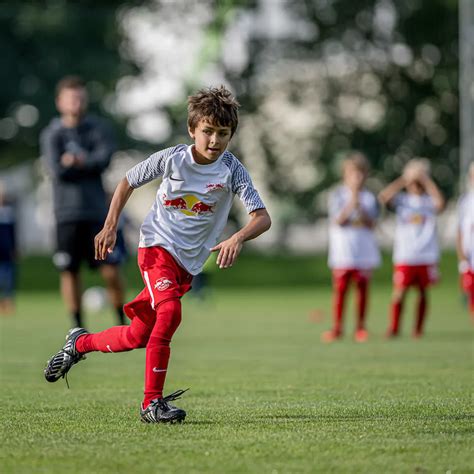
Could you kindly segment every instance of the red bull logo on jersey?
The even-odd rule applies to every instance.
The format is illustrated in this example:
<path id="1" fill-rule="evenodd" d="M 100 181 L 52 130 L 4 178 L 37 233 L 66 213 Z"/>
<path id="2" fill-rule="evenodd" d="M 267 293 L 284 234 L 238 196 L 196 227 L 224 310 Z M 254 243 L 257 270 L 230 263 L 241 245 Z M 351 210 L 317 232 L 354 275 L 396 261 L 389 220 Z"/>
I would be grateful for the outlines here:
<path id="1" fill-rule="evenodd" d="M 209 191 L 213 191 L 220 190 L 224 189 L 225 185 L 221 183 L 210 183 L 206 185 L 206 189 Z"/>
<path id="2" fill-rule="evenodd" d="M 189 216 L 196 216 L 211 213 L 213 212 L 215 205 L 211 204 L 207 204 L 200 200 L 194 195 L 187 195 L 173 199 L 168 199 L 166 195 L 164 195 L 162 201 L 164 207 L 173 210 L 178 210 L 182 213 Z"/>

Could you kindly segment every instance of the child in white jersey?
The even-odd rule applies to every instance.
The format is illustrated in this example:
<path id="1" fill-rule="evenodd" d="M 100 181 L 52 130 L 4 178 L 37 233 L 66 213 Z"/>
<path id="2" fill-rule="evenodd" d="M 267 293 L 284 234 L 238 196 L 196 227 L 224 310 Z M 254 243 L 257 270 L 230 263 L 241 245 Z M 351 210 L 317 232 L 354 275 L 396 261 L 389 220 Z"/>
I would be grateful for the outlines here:
<path id="1" fill-rule="evenodd" d="M 462 287 L 467 296 L 469 309 L 473 323 L 474 321 L 474 162 L 472 162 L 469 169 L 468 188 L 467 192 L 459 198 L 458 211 L 459 219 L 458 223 L 457 250 Z"/>
<path id="2" fill-rule="evenodd" d="M 365 322 L 370 278 L 372 270 L 380 264 L 380 256 L 373 230 L 378 214 L 378 205 L 375 196 L 363 186 L 369 170 L 367 158 L 358 151 L 350 154 L 343 163 L 343 182 L 330 194 L 329 203 L 329 216 L 330 220 L 329 237 L 329 254 L 328 265 L 332 269 L 333 283 L 333 329 L 322 334 L 322 342 L 332 342 L 342 337 L 343 329 L 343 313 L 346 294 L 351 281 L 355 282 L 357 290 L 357 323 L 354 337 L 357 342 L 365 342 L 368 338 Z"/>
<path id="3" fill-rule="evenodd" d="M 422 336 L 424 323 L 427 310 L 427 287 L 438 280 L 437 266 L 439 258 L 439 251 L 436 227 L 436 215 L 444 208 L 444 199 L 438 188 L 429 175 L 429 161 L 421 159 L 414 159 L 408 162 L 401 177 L 389 184 L 379 195 L 380 202 L 393 208 L 396 213 L 396 225 L 393 256 L 394 268 L 390 326 L 387 332 L 387 337 L 396 337 L 399 333 L 399 325 L 405 297 L 409 287 L 414 286 L 418 288 L 419 294 L 417 309 L 417 315 L 413 332 L 413 337 L 418 338 Z"/>
<path id="4" fill-rule="evenodd" d="M 154 179 L 162 178 L 154 203 L 141 228 L 138 255 L 138 263 L 145 286 L 142 292 L 123 308 L 131 321 L 130 326 L 117 326 L 95 334 L 90 334 L 82 328 L 71 329 L 66 338 L 66 343 L 60 351 L 48 361 L 44 376 L 51 383 L 66 375 L 72 365 L 83 359 L 86 353 L 96 351 L 107 353 L 127 351 L 138 348 L 146 348 L 145 391 L 140 413 L 142 422 L 180 422 L 186 417 L 185 411 L 168 403 L 184 393 L 180 390 L 163 398 L 163 388 L 169 360 L 171 339 L 181 320 L 181 298 L 191 287 L 192 276 L 198 274 L 212 250 L 218 252 L 216 263 L 221 268 L 231 267 L 241 251 L 243 242 L 254 238 L 270 228 L 270 218 L 245 168 L 226 148 L 237 127 L 239 105 L 229 91 L 222 86 L 199 91 L 188 99 L 188 129 L 194 145 L 179 145 L 157 152 L 127 172 L 115 191 L 103 229 L 95 238 L 96 259 L 103 260 L 114 247 L 120 213 L 134 190 Z M 235 193 L 239 196 L 251 218 L 244 227 L 227 239 L 219 242 L 220 235 L 226 223 Z"/>

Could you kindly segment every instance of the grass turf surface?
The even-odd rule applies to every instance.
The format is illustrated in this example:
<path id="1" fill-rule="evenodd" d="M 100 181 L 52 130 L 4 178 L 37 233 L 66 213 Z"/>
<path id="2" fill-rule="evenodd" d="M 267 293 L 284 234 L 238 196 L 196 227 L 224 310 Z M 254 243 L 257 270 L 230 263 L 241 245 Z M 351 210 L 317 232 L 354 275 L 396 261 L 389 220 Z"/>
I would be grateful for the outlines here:
<path id="1" fill-rule="evenodd" d="M 433 290 L 426 337 L 418 342 L 410 339 L 414 298 L 409 298 L 403 320 L 403 335 L 398 341 L 383 340 L 390 287 L 375 284 L 371 297 L 369 320 L 371 339 L 367 344 L 356 344 L 350 339 L 353 323 L 351 304 L 346 311 L 346 339 L 330 346 L 319 343 L 320 332 L 329 327 L 330 288 L 322 286 L 312 289 L 294 287 L 260 290 L 220 289 L 204 304 L 186 296 L 183 301 L 183 322 L 174 339 L 166 393 L 191 386 L 191 390 L 176 404 L 189 412 L 184 425 L 142 425 L 137 415 L 143 387 L 144 350 L 119 354 L 91 354 L 69 374 L 70 391 L 62 380 L 55 384 L 47 384 L 41 375 L 45 360 L 61 346 L 68 325 L 57 292 L 20 292 L 16 316 L 1 319 L 1 473 L 97 473 L 206 472 L 219 473 L 348 472 L 445 473 L 472 472 L 472 327 L 459 299 L 456 281 L 449 279 Z M 108 310 L 104 314 L 88 315 L 89 329 L 96 331 L 112 325 L 113 316 Z"/>

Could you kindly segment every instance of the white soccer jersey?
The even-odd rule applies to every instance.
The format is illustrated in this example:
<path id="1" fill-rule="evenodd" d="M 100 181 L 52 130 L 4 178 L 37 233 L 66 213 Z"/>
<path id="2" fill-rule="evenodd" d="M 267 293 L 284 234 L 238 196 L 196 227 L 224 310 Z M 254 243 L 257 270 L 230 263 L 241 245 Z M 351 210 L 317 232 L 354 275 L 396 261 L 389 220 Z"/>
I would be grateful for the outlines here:
<path id="1" fill-rule="evenodd" d="M 329 196 L 329 215 L 330 219 L 329 236 L 329 254 L 328 263 L 331 269 L 369 269 L 377 267 L 380 263 L 380 254 L 373 230 L 368 228 L 363 224 L 359 211 L 354 210 L 350 216 L 347 224 L 342 226 L 335 222 L 338 217 L 351 198 L 351 192 L 349 188 L 343 185 L 336 188 Z M 375 196 L 366 189 L 359 191 L 359 201 L 364 212 L 375 220 L 378 216 L 378 206 Z"/>
<path id="2" fill-rule="evenodd" d="M 472 190 L 460 198 L 458 208 L 459 224 L 459 228 L 461 235 L 461 240 L 463 253 L 467 257 L 470 269 L 474 271 L 474 190 Z"/>
<path id="3" fill-rule="evenodd" d="M 394 244 L 393 260 L 395 264 L 402 265 L 431 265 L 437 263 L 439 259 L 439 250 L 436 226 L 436 209 L 433 199 L 427 194 L 418 195 L 401 192 L 394 198 L 393 203 L 396 213 L 396 226 Z"/>
<path id="4" fill-rule="evenodd" d="M 248 172 L 232 153 L 225 151 L 215 162 L 204 165 L 196 163 L 192 155 L 192 146 L 178 145 L 154 154 L 128 171 L 126 175 L 131 188 L 137 188 L 161 176 L 162 182 L 158 189 L 155 202 L 142 224 L 140 232 L 140 247 L 161 246 L 171 254 L 183 268 L 195 276 L 200 272 L 210 253 L 210 249 L 215 246 L 226 224 L 235 193 L 239 196 L 248 213 L 265 207 L 258 193 L 254 188 Z"/>

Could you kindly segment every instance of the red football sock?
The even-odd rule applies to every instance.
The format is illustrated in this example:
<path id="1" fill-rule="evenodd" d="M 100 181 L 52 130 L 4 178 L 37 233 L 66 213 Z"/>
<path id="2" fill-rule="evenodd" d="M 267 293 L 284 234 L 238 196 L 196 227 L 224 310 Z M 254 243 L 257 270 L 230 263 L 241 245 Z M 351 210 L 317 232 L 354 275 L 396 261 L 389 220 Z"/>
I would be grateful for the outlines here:
<path id="1" fill-rule="evenodd" d="M 157 318 L 146 348 L 145 385 L 143 407 L 146 408 L 152 399 L 163 397 L 163 387 L 165 382 L 170 354 L 170 343 L 173 335 L 181 321 L 181 303 L 178 298 L 174 298 L 160 303 L 157 309 Z"/>
<path id="2" fill-rule="evenodd" d="M 391 308 L 391 323 L 390 332 L 393 334 L 398 334 L 400 318 L 403 307 L 403 303 L 400 299 L 400 301 L 392 301 Z"/>
<path id="3" fill-rule="evenodd" d="M 471 288 L 471 289 L 468 294 L 468 299 L 469 309 L 472 317 L 474 318 L 474 288 Z"/>
<path id="4" fill-rule="evenodd" d="M 357 325 L 357 329 L 365 329 L 365 321 L 366 311 L 368 299 L 368 280 L 364 280 L 357 281 L 357 314 L 358 318 Z"/>
<path id="5" fill-rule="evenodd" d="M 417 334 L 421 334 L 423 329 L 423 324 L 426 316 L 427 310 L 427 299 L 425 291 L 421 291 L 419 297 L 417 309 L 417 316 L 415 329 L 415 333 Z"/>
<path id="6" fill-rule="evenodd" d="M 333 332 L 338 335 L 342 333 L 342 325 L 344 309 L 345 298 L 348 286 L 346 285 L 342 285 L 334 288 L 333 309 Z"/>
<path id="7" fill-rule="evenodd" d="M 87 334 L 79 337 L 76 342 L 76 349 L 78 352 L 85 353 L 96 351 L 107 353 L 112 352 L 122 352 L 145 347 L 147 343 L 155 321 L 151 321 L 148 325 L 136 316 L 129 326 L 115 326 L 98 333 L 92 334 Z"/>

